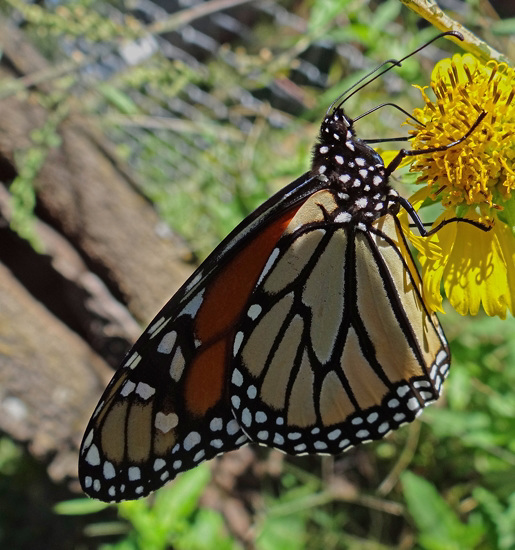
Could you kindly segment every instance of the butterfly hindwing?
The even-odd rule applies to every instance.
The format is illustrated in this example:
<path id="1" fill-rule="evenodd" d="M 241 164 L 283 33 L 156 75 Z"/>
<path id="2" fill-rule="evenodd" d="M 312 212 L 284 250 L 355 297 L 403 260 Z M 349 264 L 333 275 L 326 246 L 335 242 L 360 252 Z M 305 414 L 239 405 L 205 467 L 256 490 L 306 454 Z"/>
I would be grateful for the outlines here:
<path id="1" fill-rule="evenodd" d="M 449 366 L 449 351 L 436 317 L 426 309 L 422 296 L 421 284 L 397 218 L 389 213 L 365 231 L 335 222 L 340 214 L 337 195 L 322 190 L 314 195 L 298 212 L 278 244 L 249 302 L 248 314 L 240 327 L 232 377 L 232 404 L 239 423 L 250 439 L 282 450 L 290 454 L 323 453 L 336 454 L 357 443 L 380 438 L 403 423 L 413 420 L 423 407 L 437 398 Z"/>

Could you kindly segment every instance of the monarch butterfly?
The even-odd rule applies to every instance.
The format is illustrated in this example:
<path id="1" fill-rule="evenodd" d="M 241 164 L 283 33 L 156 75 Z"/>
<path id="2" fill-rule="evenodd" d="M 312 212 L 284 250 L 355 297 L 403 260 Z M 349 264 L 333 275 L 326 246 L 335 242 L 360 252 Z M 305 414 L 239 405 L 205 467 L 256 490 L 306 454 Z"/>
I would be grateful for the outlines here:
<path id="1" fill-rule="evenodd" d="M 425 231 L 413 208 L 390 187 L 388 178 L 404 157 L 421 152 L 402 150 L 387 168 L 378 154 L 355 134 L 353 122 L 341 108 L 348 96 L 329 108 L 315 146 L 311 170 L 275 195 L 244 220 L 215 250 L 165 306 L 136 343 L 106 389 L 88 425 L 80 450 L 79 475 L 85 493 L 107 502 L 139 498 L 201 462 L 252 441 L 271 446 L 291 454 L 320 453 L 338 454 L 359 443 L 380 438 L 418 415 L 424 407 L 438 398 L 450 364 L 450 350 L 437 319 L 425 303 L 421 282 L 397 216 L 401 206 L 407 208 L 421 232 Z M 480 123 L 481 116 L 462 140 Z"/>

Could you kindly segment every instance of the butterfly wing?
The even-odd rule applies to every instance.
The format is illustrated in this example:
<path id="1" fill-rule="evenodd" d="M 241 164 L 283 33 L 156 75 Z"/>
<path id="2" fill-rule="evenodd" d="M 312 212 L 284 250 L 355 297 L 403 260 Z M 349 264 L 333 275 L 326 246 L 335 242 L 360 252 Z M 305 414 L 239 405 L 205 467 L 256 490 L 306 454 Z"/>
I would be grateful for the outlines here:
<path id="1" fill-rule="evenodd" d="M 280 192 L 249 217 L 214 251 L 156 317 L 134 346 L 106 389 L 87 427 L 80 451 L 79 476 L 84 492 L 107 502 L 141 497 L 156 489 L 179 473 L 221 453 L 237 448 L 248 441 L 231 411 L 228 380 L 235 328 L 245 304 L 272 250 L 300 204 L 312 192 L 313 178 L 304 176 Z"/>
<path id="2" fill-rule="evenodd" d="M 231 381 L 232 405 L 239 423 L 249 438 L 292 454 L 313 453 L 338 453 L 360 442 L 381 438 L 389 431 L 414 419 L 423 407 L 437 398 L 449 367 L 449 349 L 437 320 L 424 304 L 420 280 L 396 216 L 389 213 L 369 226 L 339 223 L 338 219 L 348 221 L 338 208 L 336 193 L 324 190 L 315 194 L 300 208 L 274 249 L 247 306 L 247 315 L 239 326 L 235 339 L 235 358 Z"/>

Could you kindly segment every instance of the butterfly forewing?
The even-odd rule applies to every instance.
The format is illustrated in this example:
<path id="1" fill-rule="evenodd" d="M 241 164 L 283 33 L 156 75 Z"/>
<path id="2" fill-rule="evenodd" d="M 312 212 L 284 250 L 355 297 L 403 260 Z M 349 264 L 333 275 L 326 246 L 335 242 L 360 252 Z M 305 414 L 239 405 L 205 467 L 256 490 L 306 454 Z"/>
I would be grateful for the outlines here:
<path id="1" fill-rule="evenodd" d="M 108 501 L 136 498 L 148 494 L 181 472 L 219 454 L 239 447 L 247 441 L 231 411 L 228 378 L 236 324 L 275 243 L 294 214 L 295 209 L 289 209 L 267 225 L 262 231 L 250 233 L 248 246 L 234 248 L 233 254 L 225 253 L 222 257 L 216 256 L 216 270 L 209 269 L 209 258 L 154 320 L 129 353 L 124 363 L 107 388 L 88 426 L 81 448 L 80 477 L 83 488 L 90 495 Z"/>

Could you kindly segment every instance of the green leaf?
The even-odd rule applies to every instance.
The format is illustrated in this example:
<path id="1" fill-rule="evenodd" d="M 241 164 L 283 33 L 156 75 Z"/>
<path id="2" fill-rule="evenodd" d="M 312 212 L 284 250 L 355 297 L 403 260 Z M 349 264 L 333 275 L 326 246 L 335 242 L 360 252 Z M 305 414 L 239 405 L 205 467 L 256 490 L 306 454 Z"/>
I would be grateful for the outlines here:
<path id="1" fill-rule="evenodd" d="M 170 519 L 187 518 L 198 508 L 198 501 L 204 489 L 209 482 L 211 475 L 210 468 L 205 464 L 182 474 L 170 485 L 156 493 L 154 508 L 158 519 L 161 524 L 168 523 Z"/>
<path id="2" fill-rule="evenodd" d="M 236 548 L 236 545 L 227 534 L 223 517 L 218 513 L 213 510 L 205 509 L 201 509 L 196 516 L 193 524 L 189 530 L 181 537 L 176 541 L 174 541 L 174 546 L 179 550 L 210 550 L 214 548 L 217 550 L 231 550 Z"/>
<path id="3" fill-rule="evenodd" d="M 403 491 L 408 510 L 419 529 L 419 542 L 424 549 L 431 550 L 472 550 L 481 539 L 485 531 L 483 525 L 470 525 L 462 523 L 453 510 L 439 494 L 432 484 L 407 470 L 402 476 Z"/>
<path id="4" fill-rule="evenodd" d="M 509 550 L 515 548 L 515 493 L 508 497 L 508 505 L 506 506 L 498 499 L 496 495 L 482 487 L 477 487 L 473 492 L 474 498 L 479 502 L 480 506 L 493 524 L 497 533 L 498 548 L 501 550 Z"/>
<path id="5" fill-rule="evenodd" d="M 304 547 L 305 539 L 305 521 L 301 515 L 297 515 L 284 516 L 280 515 L 267 518 L 257 541 L 257 550 L 297 550 Z"/>
<path id="6" fill-rule="evenodd" d="M 86 515 L 96 513 L 105 509 L 111 505 L 94 499 L 86 498 L 79 498 L 60 502 L 53 507 L 54 512 L 61 515 L 67 515 L 71 516 L 76 515 Z"/>

